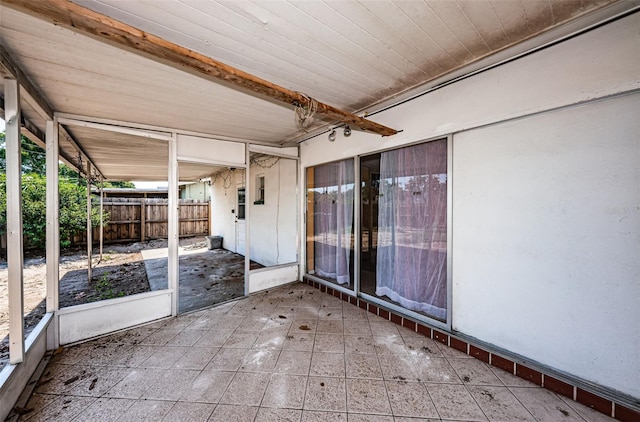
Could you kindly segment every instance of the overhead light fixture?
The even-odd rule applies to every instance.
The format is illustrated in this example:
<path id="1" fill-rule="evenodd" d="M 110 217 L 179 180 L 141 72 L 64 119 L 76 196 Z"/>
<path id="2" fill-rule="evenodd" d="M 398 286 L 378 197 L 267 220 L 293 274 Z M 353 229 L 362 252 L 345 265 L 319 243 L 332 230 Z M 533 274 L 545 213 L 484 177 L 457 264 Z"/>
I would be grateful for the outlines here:
<path id="1" fill-rule="evenodd" d="M 330 142 L 334 142 L 336 139 L 336 132 L 334 128 L 329 134 L 328 137 L 328 139 Z"/>
<path id="2" fill-rule="evenodd" d="M 344 136 L 347 137 L 351 136 L 351 130 L 349 125 L 346 125 L 344 128 Z"/>

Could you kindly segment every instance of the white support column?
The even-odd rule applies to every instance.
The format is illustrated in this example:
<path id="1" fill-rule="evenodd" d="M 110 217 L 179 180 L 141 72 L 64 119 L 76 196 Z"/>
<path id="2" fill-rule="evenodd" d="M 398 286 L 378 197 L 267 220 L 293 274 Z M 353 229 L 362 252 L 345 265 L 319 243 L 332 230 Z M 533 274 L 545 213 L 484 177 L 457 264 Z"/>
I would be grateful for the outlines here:
<path id="1" fill-rule="evenodd" d="M 59 131 L 57 120 L 46 122 L 46 247 L 46 312 L 56 312 L 59 308 L 59 256 L 60 252 L 59 229 Z M 50 331 L 53 336 L 48 336 L 47 349 L 52 350 L 59 347 L 59 339 L 57 333 L 57 317 L 53 318 L 54 329 Z"/>
<path id="2" fill-rule="evenodd" d="M 100 176 L 100 205 L 99 209 L 100 215 L 100 222 L 99 245 L 99 261 L 102 262 L 103 254 L 104 232 L 103 210 L 104 208 L 103 191 L 103 187 L 104 183 L 103 176 Z"/>
<path id="3" fill-rule="evenodd" d="M 178 282 L 179 278 L 178 243 L 179 239 L 178 226 L 178 172 L 177 149 L 177 136 L 174 132 L 172 139 L 168 145 L 169 149 L 168 176 L 168 288 L 173 290 L 172 301 L 172 315 L 176 316 L 178 312 L 179 290 Z"/>
<path id="4" fill-rule="evenodd" d="M 9 330 L 9 340 L 10 364 L 17 364 L 23 362 L 25 350 L 24 334 L 23 295 L 23 235 L 22 212 L 21 177 L 21 159 L 20 130 L 21 123 L 20 109 L 19 86 L 16 80 L 4 78 L 4 101 L 6 129 L 5 133 L 6 151 L 7 248 L 8 274 Z"/>
<path id="5" fill-rule="evenodd" d="M 59 239 L 59 168 L 58 164 L 59 156 L 59 131 L 57 122 L 53 121 L 46 121 L 46 197 L 47 201 L 46 206 L 47 221 L 46 246 L 47 288 L 47 297 L 46 308 L 47 312 L 52 312 L 57 311 L 59 306 L 58 299 L 59 267 L 59 248 L 60 244 Z"/>
<path id="6" fill-rule="evenodd" d="M 90 283 L 92 279 L 92 228 L 91 213 L 92 209 L 91 204 L 91 179 L 92 169 L 91 162 L 88 160 L 86 168 L 86 174 L 87 202 L 87 232 L 86 237 L 87 243 L 88 265 L 88 282 Z"/>
<path id="7" fill-rule="evenodd" d="M 246 144 L 245 146 L 245 161 L 246 165 L 245 170 L 245 250 L 244 273 L 245 274 L 244 281 L 245 282 L 244 291 L 245 296 L 248 296 L 250 291 L 250 243 L 251 221 L 251 206 L 252 202 L 249 200 L 252 187 L 250 182 L 251 178 L 250 171 L 250 151 Z"/>

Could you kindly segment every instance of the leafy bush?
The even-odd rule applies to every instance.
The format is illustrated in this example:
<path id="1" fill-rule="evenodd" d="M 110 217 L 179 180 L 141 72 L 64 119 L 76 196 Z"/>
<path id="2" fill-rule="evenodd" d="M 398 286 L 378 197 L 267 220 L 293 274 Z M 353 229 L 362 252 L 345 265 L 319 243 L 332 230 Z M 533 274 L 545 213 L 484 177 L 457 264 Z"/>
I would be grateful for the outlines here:
<path id="1" fill-rule="evenodd" d="M 46 179 L 44 175 L 32 173 L 22 175 L 23 228 L 23 232 L 28 242 L 28 246 L 39 249 L 45 248 L 46 242 Z M 86 187 L 80 186 L 67 180 L 59 179 L 59 209 L 60 241 L 62 247 L 69 247 L 74 235 L 86 230 Z M 2 173 L 0 177 L 0 228 L 0 233 L 4 234 L 6 230 L 6 175 Z M 100 223 L 99 209 L 95 206 L 92 210 L 92 226 L 97 227 Z M 106 226 L 109 217 L 108 213 L 104 213 L 103 220 Z"/>

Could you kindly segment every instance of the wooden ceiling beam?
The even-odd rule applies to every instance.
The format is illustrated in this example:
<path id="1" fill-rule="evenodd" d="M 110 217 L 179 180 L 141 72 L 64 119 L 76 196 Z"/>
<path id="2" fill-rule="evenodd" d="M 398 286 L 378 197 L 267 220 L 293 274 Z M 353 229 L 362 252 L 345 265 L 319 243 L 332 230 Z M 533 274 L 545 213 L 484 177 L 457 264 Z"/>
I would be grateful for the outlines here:
<path id="1" fill-rule="evenodd" d="M 280 86 L 181 46 L 66 0 L 0 0 L 5 4 L 15 9 L 40 18 L 74 31 L 90 35 L 104 42 L 137 52 L 181 70 L 187 70 L 209 79 L 223 81 L 232 85 L 289 105 L 308 107 L 311 101 L 307 96 Z M 330 119 L 339 121 L 357 128 L 387 136 L 397 134 L 396 130 L 318 101 L 316 113 L 325 115 Z"/>

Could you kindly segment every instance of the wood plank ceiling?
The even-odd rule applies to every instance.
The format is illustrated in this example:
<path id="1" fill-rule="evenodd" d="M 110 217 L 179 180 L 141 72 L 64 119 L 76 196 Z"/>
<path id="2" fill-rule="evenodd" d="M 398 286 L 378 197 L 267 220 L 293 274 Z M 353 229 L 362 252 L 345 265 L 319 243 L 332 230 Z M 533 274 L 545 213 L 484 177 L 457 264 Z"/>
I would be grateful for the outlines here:
<path id="1" fill-rule="evenodd" d="M 83 6 L 292 90 L 300 92 L 348 112 L 360 111 L 522 41 L 615 2 L 611 0 L 495 1 L 459 0 L 437 1 L 209 1 L 75 0 Z M 218 136 L 281 145 L 305 135 L 294 121 L 293 108 L 251 95 L 222 83 L 216 83 L 13 10 L 3 4 L 0 8 L 0 42 L 56 111 L 60 112 L 202 132 Z M 122 137 L 69 128 L 107 177 L 122 179 L 137 163 L 107 171 L 110 155 L 107 147 L 128 148 Z M 33 122 L 43 120 L 31 115 Z"/>

